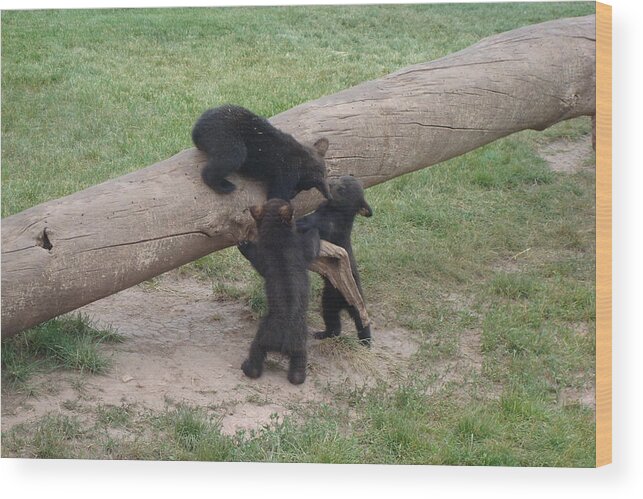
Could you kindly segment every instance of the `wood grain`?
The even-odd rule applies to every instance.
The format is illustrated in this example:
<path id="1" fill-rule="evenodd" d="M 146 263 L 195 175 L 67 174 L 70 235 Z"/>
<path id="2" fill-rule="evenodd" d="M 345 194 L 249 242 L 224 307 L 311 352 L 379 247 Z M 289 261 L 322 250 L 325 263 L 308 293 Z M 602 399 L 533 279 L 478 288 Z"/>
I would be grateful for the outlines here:
<path id="1" fill-rule="evenodd" d="M 611 272 L 612 260 L 611 242 L 612 202 L 611 196 L 612 186 L 612 66 L 612 10 L 610 5 L 596 3 L 597 54 L 596 141 L 596 287 L 596 466 L 612 463 L 612 276 Z"/>

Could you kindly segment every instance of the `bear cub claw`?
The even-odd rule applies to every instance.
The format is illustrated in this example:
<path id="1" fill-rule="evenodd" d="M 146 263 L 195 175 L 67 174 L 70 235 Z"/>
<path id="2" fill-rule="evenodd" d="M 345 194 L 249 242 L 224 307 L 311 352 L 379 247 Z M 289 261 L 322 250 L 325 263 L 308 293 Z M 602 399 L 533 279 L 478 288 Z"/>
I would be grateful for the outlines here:
<path id="1" fill-rule="evenodd" d="M 359 337 L 359 343 L 364 346 L 368 348 L 370 348 L 372 345 L 372 340 L 371 336 L 367 336 L 369 337 Z"/>

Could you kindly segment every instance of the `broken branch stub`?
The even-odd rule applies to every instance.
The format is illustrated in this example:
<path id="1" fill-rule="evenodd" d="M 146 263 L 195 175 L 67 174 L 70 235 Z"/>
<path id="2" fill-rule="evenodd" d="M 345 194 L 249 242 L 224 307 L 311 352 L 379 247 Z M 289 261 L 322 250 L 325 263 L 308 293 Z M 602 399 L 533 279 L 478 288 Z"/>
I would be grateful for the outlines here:
<path id="1" fill-rule="evenodd" d="M 333 286 L 342 293 L 347 302 L 358 310 L 362 323 L 366 326 L 370 325 L 370 320 L 368 316 L 363 298 L 358 288 L 353 275 L 349 257 L 345 249 L 321 239 L 319 257 L 310 264 L 309 269 L 328 279 Z"/>

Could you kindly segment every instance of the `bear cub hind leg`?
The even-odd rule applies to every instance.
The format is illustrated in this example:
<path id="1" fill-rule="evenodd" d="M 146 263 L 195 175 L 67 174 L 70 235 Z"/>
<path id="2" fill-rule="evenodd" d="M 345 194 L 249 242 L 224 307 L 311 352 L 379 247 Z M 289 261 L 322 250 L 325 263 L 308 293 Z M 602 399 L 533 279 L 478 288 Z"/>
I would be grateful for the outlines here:
<path id="1" fill-rule="evenodd" d="M 318 331 L 313 334 L 314 338 L 319 339 L 324 339 L 339 336 L 341 332 L 341 322 L 340 313 L 342 309 L 348 306 L 342 294 L 325 279 L 324 288 L 322 294 L 322 314 L 325 327 L 325 331 Z"/>
<path id="2" fill-rule="evenodd" d="M 250 378 L 259 378 L 263 372 L 263 366 L 266 356 L 266 350 L 259 345 L 257 341 L 253 341 L 251 348 L 247 359 L 243 362 L 242 367 L 244 374 Z"/>

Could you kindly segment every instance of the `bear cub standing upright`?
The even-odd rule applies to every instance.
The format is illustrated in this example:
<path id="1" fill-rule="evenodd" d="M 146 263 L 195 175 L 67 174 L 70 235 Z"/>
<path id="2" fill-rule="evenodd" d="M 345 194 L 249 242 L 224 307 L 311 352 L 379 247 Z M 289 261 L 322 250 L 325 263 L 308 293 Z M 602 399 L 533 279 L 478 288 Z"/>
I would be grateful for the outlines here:
<path id="1" fill-rule="evenodd" d="M 344 248 L 348 254 L 353 276 L 359 291 L 363 295 L 360 278 L 351 244 L 351 236 L 354 220 L 357 214 L 367 217 L 371 217 L 373 213 L 371 208 L 364 198 L 364 192 L 361 182 L 352 176 L 343 176 L 330 181 L 330 187 L 332 199 L 325 202 L 314 212 L 297 221 L 297 230 L 304 232 L 314 229 L 318 230 L 320 238 Z M 363 326 L 358 310 L 347 302 L 341 292 L 334 288 L 328 280 L 324 277 L 324 287 L 322 295 L 322 314 L 326 330 L 314 334 L 315 338 L 320 339 L 337 336 L 341 333 L 341 323 L 340 314 L 341 310 L 346 309 L 354 321 L 360 342 L 366 346 L 370 346 L 371 338 L 370 326 Z"/>
<path id="2" fill-rule="evenodd" d="M 286 201 L 279 199 L 271 199 L 261 207 L 253 206 L 250 211 L 257 224 L 258 234 L 257 242 L 242 242 L 237 247 L 264 279 L 265 291 L 268 304 L 268 312 L 262 319 L 250 349 L 248 358 L 243 362 L 242 369 L 249 378 L 258 378 L 262 373 L 267 352 L 274 351 L 290 355 L 288 379 L 293 385 L 305 382 L 307 358 L 306 346 L 307 338 L 306 312 L 308 307 L 309 287 L 308 266 L 319 254 L 319 234 L 316 229 L 300 232 L 295 229 L 292 206 Z"/>
<path id="3" fill-rule="evenodd" d="M 203 181 L 216 192 L 225 194 L 234 191 L 236 186 L 224 177 L 234 172 L 263 181 L 267 187 L 267 199 L 278 198 L 289 201 L 300 191 L 316 188 L 328 199 L 330 195 L 327 182 L 324 156 L 328 148 L 328 139 L 321 138 L 311 147 L 302 145 L 291 136 L 277 129 L 264 118 L 256 115 L 243 107 L 231 105 L 225 105 L 204 111 L 192 129 L 192 139 L 197 148 L 207 153 L 208 159 L 202 174 Z"/>

